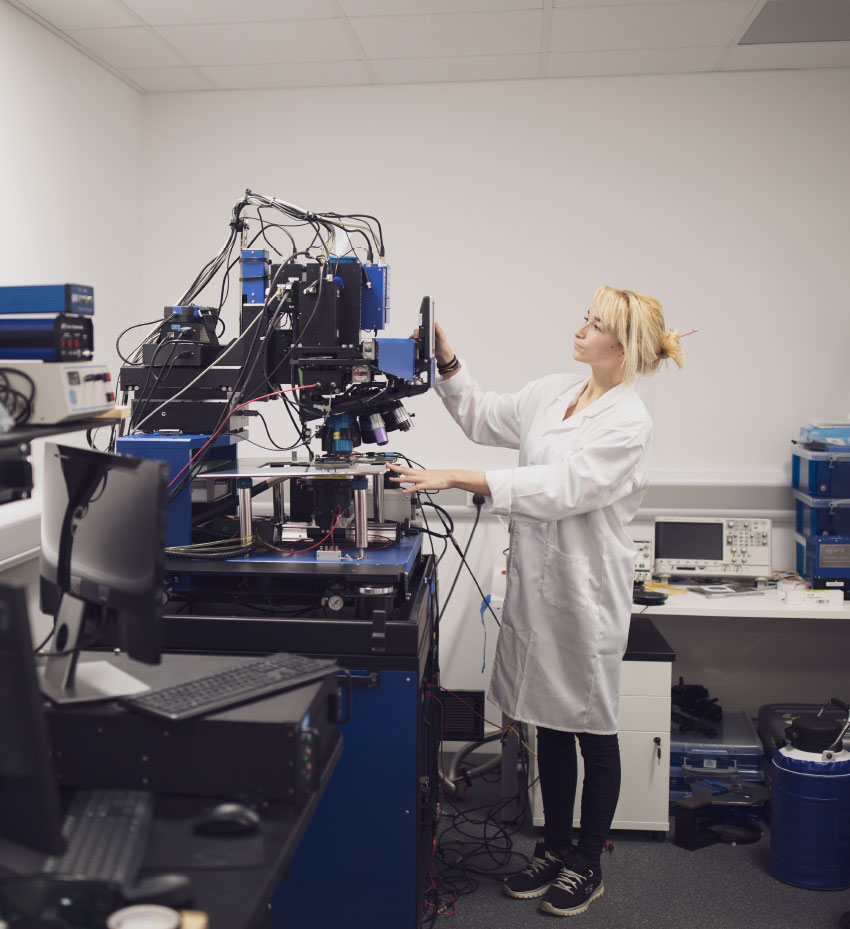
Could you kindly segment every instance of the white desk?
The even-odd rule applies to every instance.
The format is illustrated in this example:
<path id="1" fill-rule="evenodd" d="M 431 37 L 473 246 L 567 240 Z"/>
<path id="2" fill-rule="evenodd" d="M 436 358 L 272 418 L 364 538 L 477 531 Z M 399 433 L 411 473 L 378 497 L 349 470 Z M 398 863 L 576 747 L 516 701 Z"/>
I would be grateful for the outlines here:
<path id="1" fill-rule="evenodd" d="M 648 607 L 634 606 L 634 615 L 649 616 L 677 655 L 672 671 L 674 683 L 680 675 L 687 683 L 704 685 L 726 710 L 744 710 L 754 717 L 760 706 L 771 703 L 822 703 L 834 696 L 850 700 L 850 626 L 840 622 L 850 620 L 850 602 L 845 601 L 836 608 L 789 606 L 774 588 L 760 594 L 711 598 L 689 591 L 671 595 L 663 605 Z"/>
<path id="2" fill-rule="evenodd" d="M 780 592 L 774 589 L 767 589 L 760 594 L 735 596 L 709 597 L 690 591 L 670 595 L 664 604 L 642 608 L 635 604 L 634 614 L 652 617 L 726 617 L 738 619 L 795 619 L 850 620 L 850 601 L 843 601 L 838 607 L 802 606 L 790 606 L 780 598 Z"/>

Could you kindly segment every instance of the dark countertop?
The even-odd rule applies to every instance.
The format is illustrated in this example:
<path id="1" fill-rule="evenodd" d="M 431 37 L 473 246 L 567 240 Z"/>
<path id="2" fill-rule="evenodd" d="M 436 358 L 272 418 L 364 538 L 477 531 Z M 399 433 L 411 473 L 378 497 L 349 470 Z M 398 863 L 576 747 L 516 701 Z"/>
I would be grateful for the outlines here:
<path id="1" fill-rule="evenodd" d="M 676 655 L 669 644 L 655 626 L 649 617 L 641 616 L 633 616 L 631 621 L 628 642 L 624 657 L 625 661 L 664 661 L 671 662 L 675 661 Z"/>

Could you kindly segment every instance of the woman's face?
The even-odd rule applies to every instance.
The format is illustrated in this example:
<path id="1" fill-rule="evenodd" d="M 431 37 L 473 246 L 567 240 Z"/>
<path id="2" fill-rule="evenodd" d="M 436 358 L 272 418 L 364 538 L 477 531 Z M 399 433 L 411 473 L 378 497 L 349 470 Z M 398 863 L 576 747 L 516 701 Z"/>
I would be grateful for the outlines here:
<path id="1" fill-rule="evenodd" d="M 582 324 L 575 332 L 573 355 L 574 359 L 588 364 L 593 367 L 612 368 L 619 367 L 622 362 L 624 355 L 623 349 L 614 335 L 606 330 L 595 309 L 591 308 L 585 316 Z"/>

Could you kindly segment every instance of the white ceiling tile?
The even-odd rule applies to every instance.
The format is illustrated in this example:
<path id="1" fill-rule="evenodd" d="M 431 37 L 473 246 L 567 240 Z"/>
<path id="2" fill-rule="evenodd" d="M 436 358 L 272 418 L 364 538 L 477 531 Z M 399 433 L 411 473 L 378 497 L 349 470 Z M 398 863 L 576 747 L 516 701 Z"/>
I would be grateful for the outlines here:
<path id="1" fill-rule="evenodd" d="M 203 73 L 221 90 L 262 89 L 295 87 L 350 86 L 371 83 L 371 78 L 361 61 L 336 61 L 332 62 L 302 62 L 295 64 L 276 64 L 202 68 Z"/>
<path id="2" fill-rule="evenodd" d="M 339 20 L 313 20 L 282 23 L 265 23 L 261 29 L 252 24 L 216 24 L 193 26 L 162 26 L 158 32 L 194 64 L 203 66 L 261 64 L 325 60 L 348 60 L 361 57 Z"/>
<path id="3" fill-rule="evenodd" d="M 704 72 L 713 70 L 725 51 L 724 47 L 710 48 L 682 49 L 646 49 L 561 53 L 549 54 L 547 76 L 552 77 L 669 74 Z"/>
<path id="4" fill-rule="evenodd" d="M 557 9 L 553 13 L 550 51 L 555 52 L 678 47 L 715 47 L 729 44 L 740 30 L 753 8 L 752 0 L 718 0 L 716 2 L 659 3 L 637 6 L 615 6 Z"/>
<path id="5" fill-rule="evenodd" d="M 720 70 L 793 69 L 828 68 L 850 68 L 850 42 L 815 42 L 813 43 L 785 43 L 779 44 L 738 46 L 733 49 Z"/>
<path id="6" fill-rule="evenodd" d="M 508 56 L 483 56 L 422 59 L 373 60 L 372 65 L 380 81 L 387 84 L 505 80 L 535 78 L 540 77 L 540 55 L 512 55 Z"/>
<path id="7" fill-rule="evenodd" d="M 339 5 L 346 16 L 355 17 L 383 15 L 404 15 L 473 12 L 486 12 L 528 10 L 543 10 L 544 0 L 339 0 Z"/>
<path id="8" fill-rule="evenodd" d="M 331 18 L 336 14 L 328 0 L 122 0 L 149 24 L 158 25 L 278 21 Z"/>
<path id="9" fill-rule="evenodd" d="M 554 0 L 554 8 L 561 8 L 616 6 L 644 6 L 653 4 L 670 3 L 684 3 L 689 4 L 696 3 L 719 2 L 724 2 L 724 0 Z M 754 0 L 754 2 L 766 2 L 766 0 Z"/>
<path id="10" fill-rule="evenodd" d="M 21 6 L 28 8 L 59 29 L 114 27 L 138 25 L 137 19 L 115 0 L 57 0 L 17 0 Z"/>
<path id="11" fill-rule="evenodd" d="M 368 57 L 377 59 L 449 57 L 471 55 L 490 55 L 538 53 L 541 44 L 542 13 L 538 11 L 520 11 L 516 12 L 421 16 L 365 17 L 350 20 L 350 24 Z"/>
<path id="12" fill-rule="evenodd" d="M 69 36 L 109 64 L 120 69 L 155 67 L 186 64 L 168 48 L 146 27 L 67 30 Z"/>
<path id="13" fill-rule="evenodd" d="M 195 69 L 186 67 L 176 68 L 160 68 L 128 69 L 121 72 L 149 93 L 157 93 L 180 92 L 214 89 L 214 83 L 200 75 Z"/>

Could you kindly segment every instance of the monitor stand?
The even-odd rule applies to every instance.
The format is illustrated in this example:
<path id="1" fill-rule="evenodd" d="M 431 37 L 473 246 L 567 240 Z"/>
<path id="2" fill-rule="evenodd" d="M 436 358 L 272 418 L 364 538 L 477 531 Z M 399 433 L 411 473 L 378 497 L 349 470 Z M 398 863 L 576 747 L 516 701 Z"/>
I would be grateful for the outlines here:
<path id="1" fill-rule="evenodd" d="M 102 701 L 147 691 L 149 686 L 105 661 L 99 661 L 78 663 L 79 653 L 79 639 L 88 606 L 84 601 L 64 593 L 56 616 L 54 632 L 48 644 L 49 654 L 44 665 L 38 668 L 39 686 L 43 694 L 55 703 L 63 704 Z"/>

